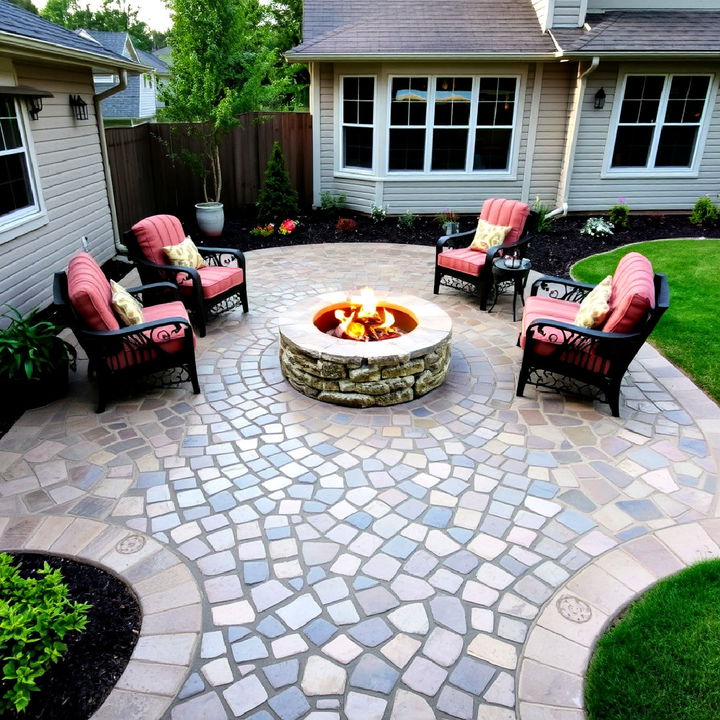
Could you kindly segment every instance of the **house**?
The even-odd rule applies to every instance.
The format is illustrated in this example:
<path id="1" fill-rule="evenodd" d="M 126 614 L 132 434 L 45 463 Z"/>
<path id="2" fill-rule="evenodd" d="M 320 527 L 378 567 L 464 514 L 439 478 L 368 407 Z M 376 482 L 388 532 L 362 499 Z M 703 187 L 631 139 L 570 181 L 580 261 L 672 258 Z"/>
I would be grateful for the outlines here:
<path id="1" fill-rule="evenodd" d="M 127 88 L 115 94 L 103 101 L 102 110 L 107 125 L 126 124 L 132 125 L 141 122 L 146 122 L 154 119 L 159 105 L 157 96 L 158 82 L 169 77 L 169 69 L 161 59 L 150 53 L 136 49 L 128 32 L 111 32 L 92 30 L 81 30 L 79 33 L 95 41 L 105 48 L 132 61 L 149 67 L 151 70 L 140 75 L 134 75 L 128 78 Z M 98 72 L 94 76 L 96 93 L 118 84 L 118 75 Z"/>
<path id="2" fill-rule="evenodd" d="M 701 194 L 717 194 L 720 178 L 720 113 L 717 96 L 720 67 L 720 0 L 470 0 L 442 3 L 426 0 L 305 0 L 303 43 L 287 53 L 288 60 L 310 64 L 315 203 L 323 191 L 345 195 L 350 208 L 367 212 L 373 204 L 395 212 L 433 213 L 448 208 L 460 212 L 476 212 L 485 197 L 500 196 L 555 205 L 574 211 L 604 211 L 622 198 L 634 210 L 677 210 L 690 208 Z"/>
<path id="3" fill-rule="evenodd" d="M 101 263 L 115 256 L 119 233 L 116 225 L 100 106 L 103 96 L 94 92 L 93 72 L 102 72 L 123 77 L 130 72 L 145 72 L 149 70 L 67 29 L 53 24 L 6 1 L 0 1 L 0 151 L 0 306 L 9 303 L 24 311 L 52 303 L 52 273 L 65 268 L 70 257 L 84 247 Z"/>

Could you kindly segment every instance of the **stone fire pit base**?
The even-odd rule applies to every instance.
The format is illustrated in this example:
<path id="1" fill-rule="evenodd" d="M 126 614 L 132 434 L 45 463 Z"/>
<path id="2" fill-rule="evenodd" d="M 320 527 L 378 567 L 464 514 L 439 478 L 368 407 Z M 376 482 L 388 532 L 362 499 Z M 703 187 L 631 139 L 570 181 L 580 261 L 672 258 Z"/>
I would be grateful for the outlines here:
<path id="1" fill-rule="evenodd" d="M 405 335 L 385 341 L 364 343 L 332 337 L 316 329 L 313 319 L 330 306 L 344 303 L 348 293 L 327 293 L 302 303 L 284 314 L 280 327 L 280 363 L 283 374 L 291 385 L 301 393 L 325 402 L 359 408 L 392 405 L 409 401 L 424 395 L 440 385 L 446 379 L 451 359 L 450 341 L 452 324 L 448 315 L 433 303 L 411 296 L 380 297 L 378 304 L 408 312 L 418 323 L 417 327 Z"/>

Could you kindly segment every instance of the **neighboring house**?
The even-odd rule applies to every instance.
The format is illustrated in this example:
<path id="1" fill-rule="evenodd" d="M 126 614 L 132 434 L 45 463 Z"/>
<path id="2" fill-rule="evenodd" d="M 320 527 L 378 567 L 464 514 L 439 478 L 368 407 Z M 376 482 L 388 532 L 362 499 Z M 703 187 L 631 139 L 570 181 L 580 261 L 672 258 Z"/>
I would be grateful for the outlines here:
<path id="1" fill-rule="evenodd" d="M 143 73 L 146 69 L 66 29 L 53 24 L 10 3 L 0 0 L 0 184 L 0 306 L 10 302 L 23 312 L 52 302 L 52 272 L 65 268 L 70 257 L 82 248 L 85 237 L 89 252 L 101 263 L 113 257 L 119 234 L 115 224 L 101 118 L 93 84 L 93 71 L 119 75 L 131 71 Z M 86 106 L 87 119 L 76 119 L 70 98 L 79 97 Z M 42 98 L 42 111 L 30 113 L 32 98 Z"/>
<path id="2" fill-rule="evenodd" d="M 124 57 L 129 60 L 152 68 L 142 74 L 128 77 L 127 88 L 102 101 L 103 116 L 109 124 L 118 124 L 111 121 L 124 121 L 123 124 L 135 124 L 139 122 L 146 122 L 154 119 L 159 105 L 157 98 L 158 81 L 169 77 L 169 69 L 163 61 L 152 54 L 136 49 L 128 32 L 112 32 L 92 30 L 81 30 L 77 33 L 98 43 L 104 48 Z M 116 73 L 96 73 L 94 77 L 96 92 L 100 93 L 108 88 L 118 84 L 119 79 Z"/>
<path id="3" fill-rule="evenodd" d="M 303 43 L 286 54 L 289 60 L 310 63 L 315 203 L 323 191 L 346 195 L 348 207 L 368 212 L 373 204 L 398 212 L 432 213 L 448 208 L 460 212 L 478 212 L 484 197 L 499 196 L 566 206 L 571 211 L 603 211 L 623 198 L 633 210 L 689 209 L 698 197 L 707 193 L 715 198 L 720 186 L 720 114 L 717 97 L 720 68 L 720 0 L 467 0 L 443 3 L 429 0 L 305 0 Z"/>

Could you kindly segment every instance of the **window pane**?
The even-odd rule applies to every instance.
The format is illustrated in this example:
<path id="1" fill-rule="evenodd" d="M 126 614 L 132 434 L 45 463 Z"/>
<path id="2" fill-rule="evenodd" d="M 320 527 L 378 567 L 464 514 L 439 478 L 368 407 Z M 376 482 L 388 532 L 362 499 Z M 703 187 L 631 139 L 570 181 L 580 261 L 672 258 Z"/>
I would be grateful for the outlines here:
<path id="1" fill-rule="evenodd" d="M 467 129 L 434 129 L 431 170 L 464 170 L 466 165 Z"/>
<path id="2" fill-rule="evenodd" d="M 660 97 L 664 84 L 664 76 L 629 76 L 626 81 L 625 93 L 621 109 L 620 123 L 656 123 Z"/>
<path id="3" fill-rule="evenodd" d="M 473 170 L 506 170 L 509 165 L 509 155 L 512 133 L 512 129 L 477 129 L 476 134 Z"/>
<path id="4" fill-rule="evenodd" d="M 655 165 L 657 167 L 690 167 L 698 129 L 696 125 L 688 126 L 665 126 L 662 130 L 658 147 Z"/>
<path id="5" fill-rule="evenodd" d="M 427 78 L 394 78 L 392 84 L 391 109 L 391 125 L 424 125 L 426 121 L 426 114 L 428 82 Z"/>
<path id="6" fill-rule="evenodd" d="M 345 100 L 343 103 L 343 122 L 346 123 L 353 123 L 353 124 L 358 122 L 358 103 L 353 100 Z"/>
<path id="7" fill-rule="evenodd" d="M 362 127 L 344 127 L 344 146 L 345 150 L 344 167 L 351 167 L 372 168 L 373 139 L 373 129 Z"/>
<path id="8" fill-rule="evenodd" d="M 0 157 L 0 216 L 5 214 L 32 205 L 34 201 L 27 171 L 26 161 L 24 153 L 17 153 Z"/>
<path id="9" fill-rule="evenodd" d="M 22 147 L 22 142 L 15 109 L 14 102 L 5 95 L 0 103 L 0 151 Z"/>
<path id="10" fill-rule="evenodd" d="M 425 140 L 425 129 L 391 129 L 389 138 L 390 142 L 389 153 L 389 170 L 424 170 Z"/>
<path id="11" fill-rule="evenodd" d="M 367 100 L 371 101 L 374 100 L 374 78 L 370 77 L 362 77 L 358 79 L 358 98 L 362 100 Z"/>
<path id="12" fill-rule="evenodd" d="M 359 98 L 359 78 L 350 77 L 352 78 L 345 77 L 343 81 L 343 96 L 345 100 L 355 100 Z"/>
<path id="13" fill-rule="evenodd" d="M 361 124 L 371 125 L 373 122 L 373 103 L 366 101 L 359 101 L 358 104 L 358 122 Z"/>
<path id="14" fill-rule="evenodd" d="M 436 82 L 435 103 L 435 125 L 468 125 L 470 116 L 470 105 L 472 94 L 472 80 L 468 78 L 438 78 Z"/>
<path id="15" fill-rule="evenodd" d="M 481 78 L 478 105 L 478 117 L 477 122 L 478 126 L 512 125 L 514 111 L 516 84 L 516 78 Z"/>
<path id="16" fill-rule="evenodd" d="M 647 165 L 648 156 L 654 128 L 650 126 L 618 126 L 612 161 L 612 167 L 643 167 Z"/>

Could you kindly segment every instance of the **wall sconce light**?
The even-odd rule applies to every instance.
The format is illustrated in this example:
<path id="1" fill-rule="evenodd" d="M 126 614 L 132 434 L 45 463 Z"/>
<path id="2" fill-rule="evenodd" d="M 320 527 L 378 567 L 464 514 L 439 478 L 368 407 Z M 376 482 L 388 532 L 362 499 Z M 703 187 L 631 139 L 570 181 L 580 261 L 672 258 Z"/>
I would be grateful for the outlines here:
<path id="1" fill-rule="evenodd" d="M 43 102 L 42 97 L 38 96 L 27 96 L 26 101 L 28 112 L 32 120 L 37 120 L 39 114 L 43 108 Z"/>
<path id="2" fill-rule="evenodd" d="M 599 110 L 603 108 L 605 103 L 606 94 L 603 88 L 600 88 L 595 95 L 594 104 L 594 109 Z"/>
<path id="3" fill-rule="evenodd" d="M 69 95 L 69 104 L 72 109 L 73 115 L 76 120 L 88 120 L 87 102 L 86 104 L 79 95 Z"/>

